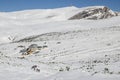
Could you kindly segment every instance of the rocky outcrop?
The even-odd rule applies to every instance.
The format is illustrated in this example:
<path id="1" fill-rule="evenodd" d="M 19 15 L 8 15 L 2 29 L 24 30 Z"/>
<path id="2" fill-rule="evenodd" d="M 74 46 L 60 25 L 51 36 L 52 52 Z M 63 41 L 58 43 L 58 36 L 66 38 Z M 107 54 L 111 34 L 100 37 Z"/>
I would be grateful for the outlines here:
<path id="1" fill-rule="evenodd" d="M 27 55 L 31 54 L 37 51 L 38 49 L 38 45 L 37 44 L 34 44 L 30 45 L 27 49 Z"/>
<path id="2" fill-rule="evenodd" d="M 22 53 L 22 55 L 28 55 L 36 53 L 38 53 L 40 50 L 48 47 L 47 45 L 39 46 L 36 44 L 30 44 L 32 45 L 28 46 L 28 48 L 23 48 L 25 49 L 20 50 L 20 53 Z"/>
<path id="3" fill-rule="evenodd" d="M 69 20 L 84 19 L 93 19 L 91 20 L 104 19 L 109 18 L 114 16 L 118 16 L 118 13 L 113 11 L 107 7 L 91 7 L 93 8 L 88 8 L 71 17 L 70 16 Z"/>

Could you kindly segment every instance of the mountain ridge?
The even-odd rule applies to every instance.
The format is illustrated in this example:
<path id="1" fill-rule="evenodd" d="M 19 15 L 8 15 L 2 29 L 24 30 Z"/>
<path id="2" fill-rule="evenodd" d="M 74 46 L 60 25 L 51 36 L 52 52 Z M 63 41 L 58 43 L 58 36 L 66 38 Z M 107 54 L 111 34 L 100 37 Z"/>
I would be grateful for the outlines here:
<path id="1" fill-rule="evenodd" d="M 91 19 L 94 20 L 101 19 L 112 18 L 110 17 L 118 16 L 118 13 L 113 11 L 107 7 L 105 6 L 103 6 L 99 8 L 97 7 L 98 8 L 94 7 L 91 7 L 86 9 L 81 12 L 78 13 L 70 18 L 68 19 L 70 20 L 81 19 L 85 19 L 83 18 L 87 19 Z"/>
<path id="2" fill-rule="evenodd" d="M 71 7 L 66 7 L 51 9 L 40 9 L 24 10 L 12 12 L 0 12 L 0 17 L 7 17 L 13 19 L 23 19 L 21 18 L 25 19 L 34 18 L 45 19 L 47 18 L 51 20 L 57 21 L 66 20 L 70 20 L 76 18 L 74 19 L 78 19 L 80 18 L 80 19 L 84 19 L 87 18 L 85 19 L 90 19 L 91 16 L 92 17 L 99 17 L 100 14 L 102 17 L 96 19 L 104 19 L 104 18 L 107 14 L 107 18 L 110 17 L 118 16 L 119 14 L 119 12 L 112 11 L 112 10 L 105 6 L 92 6 L 79 8 L 74 6 L 69 6 Z M 80 17 L 81 16 L 83 16 L 84 15 L 89 16 L 89 17 L 90 18 L 83 17 L 81 18 Z M 97 13 L 96 15 L 90 15 L 93 14 L 94 14 Z M 91 14 L 88 14 L 90 13 L 91 11 Z M 106 8 L 106 12 L 105 10 Z M 78 18 L 78 16 L 78 14 L 79 16 Z"/>

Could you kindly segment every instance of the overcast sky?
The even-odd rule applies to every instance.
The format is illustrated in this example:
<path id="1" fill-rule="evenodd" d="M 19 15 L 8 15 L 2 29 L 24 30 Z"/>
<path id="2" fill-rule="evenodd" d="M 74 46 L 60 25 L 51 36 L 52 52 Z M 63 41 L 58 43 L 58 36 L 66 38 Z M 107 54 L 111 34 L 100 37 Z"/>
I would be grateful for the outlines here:
<path id="1" fill-rule="evenodd" d="M 54 8 L 56 8 L 70 6 L 82 7 L 91 6 L 95 6 L 99 5 L 100 6 L 102 5 L 107 6 L 113 10 L 116 11 L 120 11 L 120 0 L 0 0 L 0 12 L 16 11 L 30 9 L 44 9 L 48 8 L 46 9 L 51 8 L 49 9 Z"/>

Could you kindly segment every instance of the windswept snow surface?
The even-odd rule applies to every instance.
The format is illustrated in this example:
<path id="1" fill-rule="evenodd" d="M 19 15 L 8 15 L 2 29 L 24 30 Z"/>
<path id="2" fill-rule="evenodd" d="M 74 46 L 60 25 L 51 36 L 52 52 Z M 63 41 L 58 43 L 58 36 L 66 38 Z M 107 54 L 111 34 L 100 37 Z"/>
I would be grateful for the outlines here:
<path id="1" fill-rule="evenodd" d="M 0 14 L 0 80 L 119 80 L 120 78 L 120 16 L 114 17 L 108 19 L 98 20 L 83 20 L 85 19 L 77 20 L 68 20 L 68 17 L 69 18 L 80 11 L 81 11 L 87 8 L 66 7 L 66 8 L 53 9 L 41 10 L 30 10 L 14 12 L 10 12 L 6 13 L 2 12 Z M 35 54 L 27 55 L 22 58 L 20 51 L 26 48 L 32 44 L 36 44 L 39 46 L 49 46 L 46 48 L 42 49 Z M 40 69 L 40 73 L 30 68 L 34 65 L 37 65 L 38 69 Z M 104 7 L 102 6 L 95 6 L 98 7 Z"/>

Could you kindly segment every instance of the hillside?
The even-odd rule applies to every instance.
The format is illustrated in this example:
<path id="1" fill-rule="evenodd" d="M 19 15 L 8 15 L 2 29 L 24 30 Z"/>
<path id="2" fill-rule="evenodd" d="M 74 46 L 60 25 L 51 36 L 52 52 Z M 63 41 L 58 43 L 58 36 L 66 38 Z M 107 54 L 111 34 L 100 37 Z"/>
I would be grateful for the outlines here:
<path id="1" fill-rule="evenodd" d="M 107 7 L 103 6 L 101 7 L 91 7 L 87 8 L 84 10 L 75 15 L 68 19 L 70 20 L 81 19 L 85 19 L 83 18 L 88 19 L 94 20 L 101 19 L 105 19 L 110 18 L 116 16 L 120 15 L 119 14 L 119 13 L 113 11 Z"/>
<path id="2" fill-rule="evenodd" d="M 73 7 L 74 6 L 70 7 L 61 8 L 53 9 L 47 9 L 29 10 L 13 12 L 1 12 L 0 15 L 0 79 L 3 80 L 81 80 L 119 80 L 120 78 L 120 65 L 119 67 L 120 61 L 120 16 L 118 16 L 116 12 L 110 10 L 110 14 L 116 14 L 113 16 L 100 19 L 98 17 L 97 20 L 90 19 L 84 18 L 82 19 L 68 20 L 75 15 L 84 11 L 89 8 L 91 8 L 89 10 L 98 8 L 102 8 L 105 6 L 97 6 L 81 8 Z M 95 17 L 98 14 L 94 14 Z"/>

